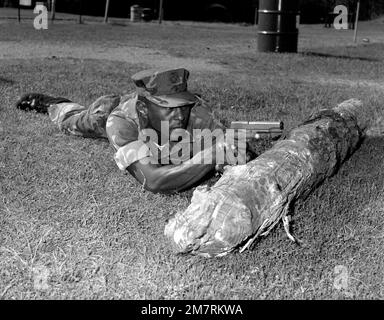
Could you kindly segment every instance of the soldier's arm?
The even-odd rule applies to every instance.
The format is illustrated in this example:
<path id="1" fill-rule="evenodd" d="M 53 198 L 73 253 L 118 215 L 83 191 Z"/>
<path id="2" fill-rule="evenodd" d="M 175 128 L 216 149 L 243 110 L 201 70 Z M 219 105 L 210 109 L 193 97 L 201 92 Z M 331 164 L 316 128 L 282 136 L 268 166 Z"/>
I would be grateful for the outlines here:
<path id="1" fill-rule="evenodd" d="M 154 164 L 144 164 L 140 161 L 138 161 L 129 166 L 127 169 L 138 181 L 145 189 L 155 193 L 173 193 L 185 190 L 193 186 L 215 168 L 215 164 L 195 164 L 190 160 L 178 165 L 168 165 L 162 166 Z"/>
<path id="2" fill-rule="evenodd" d="M 150 163 L 152 154 L 147 146 L 141 141 L 137 140 L 137 127 L 133 122 L 127 120 L 116 111 L 110 117 L 107 123 L 107 129 L 108 137 L 112 144 L 116 148 L 115 161 L 121 170 L 127 170 L 149 191 L 161 193 L 170 193 L 184 190 L 192 186 L 214 169 L 215 165 L 204 164 L 200 164 L 198 156 L 179 165 L 170 165 L 162 166 Z M 200 155 L 207 155 L 209 151 L 206 151 Z"/>
<path id="3" fill-rule="evenodd" d="M 208 174 L 214 170 L 220 155 L 216 153 L 221 150 L 214 145 L 199 152 L 190 159 L 178 165 L 168 165 L 162 166 L 155 164 L 148 163 L 151 158 L 143 159 L 149 161 L 137 161 L 131 164 L 127 169 L 147 190 L 157 193 L 172 193 L 182 191 L 193 186 Z"/>

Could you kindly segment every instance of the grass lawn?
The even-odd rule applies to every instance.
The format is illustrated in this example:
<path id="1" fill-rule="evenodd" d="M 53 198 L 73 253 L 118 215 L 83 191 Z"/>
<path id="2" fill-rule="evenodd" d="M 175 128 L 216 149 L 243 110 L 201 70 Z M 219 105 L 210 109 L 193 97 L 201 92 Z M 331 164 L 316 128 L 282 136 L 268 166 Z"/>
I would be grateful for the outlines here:
<path id="1" fill-rule="evenodd" d="M 110 25 L 93 22 L 79 26 L 71 22 L 54 24 L 46 31 L 34 31 L 30 20 L 20 24 L 5 20 L 0 27 L 0 299 L 296 299 L 384 298 L 384 136 L 367 137 L 359 149 L 343 166 L 337 174 L 322 185 L 304 201 L 297 203 L 294 209 L 292 231 L 304 244 L 299 247 L 289 241 L 281 224 L 248 251 L 216 259 L 174 255 L 162 232 L 169 215 L 188 206 L 193 190 L 175 195 L 160 195 L 143 191 L 133 178 L 121 172 L 114 163 L 112 148 L 104 141 L 72 137 L 62 133 L 43 115 L 16 110 L 13 105 L 20 94 L 35 91 L 64 96 L 87 105 L 102 94 L 127 92 L 133 89 L 129 76 L 139 70 L 159 64 L 163 66 L 181 65 L 191 69 L 190 88 L 206 98 L 225 123 L 235 120 L 283 120 L 288 129 L 298 124 L 313 111 L 355 97 L 363 100 L 367 117 L 375 121 L 384 117 L 384 39 L 382 22 L 362 23 L 360 36 L 372 39 L 369 44 L 351 45 L 352 31 L 337 31 L 315 26 L 302 26 L 299 54 L 263 54 L 257 52 L 255 28 L 251 26 L 184 23 Z M 346 271 L 345 290 L 338 287 L 339 265 Z M 268 146 L 266 142 L 260 144 L 260 151 Z"/>

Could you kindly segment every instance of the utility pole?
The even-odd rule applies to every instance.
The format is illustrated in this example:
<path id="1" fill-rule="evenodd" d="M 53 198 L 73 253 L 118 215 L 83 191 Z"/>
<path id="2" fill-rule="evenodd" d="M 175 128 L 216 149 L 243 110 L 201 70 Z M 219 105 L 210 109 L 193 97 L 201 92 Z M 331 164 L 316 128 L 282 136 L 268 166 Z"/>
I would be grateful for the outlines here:
<path id="1" fill-rule="evenodd" d="M 356 43 L 357 39 L 358 22 L 359 17 L 360 5 L 360 0 L 358 0 L 357 4 L 356 15 L 355 23 L 354 34 L 354 43 Z"/>
<path id="2" fill-rule="evenodd" d="M 258 8 L 256 5 L 255 8 L 254 21 L 254 25 L 257 25 L 258 23 Z"/>
<path id="3" fill-rule="evenodd" d="M 159 24 L 161 24 L 163 19 L 163 0 L 160 0 L 159 9 L 159 19 L 158 17 Z"/>
<path id="4" fill-rule="evenodd" d="M 80 0 L 80 5 L 79 14 L 79 18 L 78 23 L 81 24 L 83 23 L 82 19 L 83 7 L 83 0 Z"/>
<path id="5" fill-rule="evenodd" d="M 55 6 L 56 0 L 51 0 L 51 21 L 53 22 L 55 18 Z"/>
<path id="6" fill-rule="evenodd" d="M 110 0 L 106 0 L 105 14 L 104 19 L 104 23 L 107 23 L 108 21 L 108 15 Z"/>

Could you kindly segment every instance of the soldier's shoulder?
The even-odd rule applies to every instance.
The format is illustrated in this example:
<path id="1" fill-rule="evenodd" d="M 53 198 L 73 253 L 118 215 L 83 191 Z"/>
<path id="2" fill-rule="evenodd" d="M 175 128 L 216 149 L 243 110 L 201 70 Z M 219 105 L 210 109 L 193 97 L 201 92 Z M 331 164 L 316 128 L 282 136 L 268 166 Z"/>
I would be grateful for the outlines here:
<path id="1" fill-rule="evenodd" d="M 131 99 L 133 99 L 137 96 L 135 92 L 130 92 L 132 93 L 127 93 L 122 95 L 121 98 L 120 103 L 122 103 L 126 102 Z"/>
<path id="2" fill-rule="evenodd" d="M 133 120 L 136 122 L 138 119 L 137 111 L 136 110 L 137 96 L 134 94 L 130 94 L 122 96 L 119 106 L 114 110 L 112 114 L 115 115 L 119 115 L 117 116 L 123 117 L 128 120 L 129 119 Z"/>

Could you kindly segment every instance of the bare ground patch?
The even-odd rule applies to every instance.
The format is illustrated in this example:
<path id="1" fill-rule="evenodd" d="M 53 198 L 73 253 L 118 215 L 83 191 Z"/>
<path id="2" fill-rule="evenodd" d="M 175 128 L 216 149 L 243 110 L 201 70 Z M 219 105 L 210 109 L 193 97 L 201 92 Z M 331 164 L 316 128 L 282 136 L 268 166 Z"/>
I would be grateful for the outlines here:
<path id="1" fill-rule="evenodd" d="M 304 78 L 300 78 L 300 81 L 302 81 L 310 83 L 318 83 L 324 85 L 346 86 L 353 87 L 364 87 L 376 90 L 384 90 L 384 83 L 370 80 L 354 80 L 338 78 L 326 77 L 306 77 Z"/>
<path id="2" fill-rule="evenodd" d="M 156 49 L 122 45 L 111 48 L 99 46 L 81 45 L 74 46 L 68 43 L 64 43 L 60 45 L 48 43 L 26 41 L 22 42 L 4 41 L 0 41 L 0 59 L 13 59 L 17 58 L 21 59 L 42 58 L 58 57 L 62 58 L 97 59 L 120 61 L 136 64 L 146 64 L 152 67 L 183 67 L 193 71 L 203 71 L 220 72 L 226 69 L 222 66 L 210 62 L 200 58 L 180 57 L 174 57 L 162 50 Z"/>

